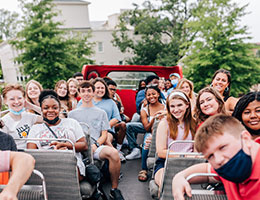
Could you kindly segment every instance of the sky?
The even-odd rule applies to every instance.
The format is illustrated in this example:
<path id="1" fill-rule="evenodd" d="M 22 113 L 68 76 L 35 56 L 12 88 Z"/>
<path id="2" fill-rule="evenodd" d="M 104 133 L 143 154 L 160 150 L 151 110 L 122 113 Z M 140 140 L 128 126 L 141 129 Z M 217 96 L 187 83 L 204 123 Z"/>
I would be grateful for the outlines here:
<path id="1" fill-rule="evenodd" d="M 90 2 L 89 8 L 89 12 L 90 20 L 93 21 L 97 21 L 106 20 L 109 15 L 120 12 L 120 9 L 134 8 L 132 4 L 135 3 L 139 5 L 140 5 L 145 1 L 143 0 L 88 0 L 86 1 Z M 259 42 L 260 44 L 260 25 L 258 20 L 260 20 L 260 0 L 233 0 L 233 2 L 236 2 L 242 5 L 249 3 L 249 5 L 247 9 L 248 12 L 251 12 L 246 16 L 244 16 L 241 23 L 248 26 L 252 37 L 253 37 L 251 41 L 254 42 Z M 18 1 L 16 0 L 0 0 L 0 9 L 3 8 L 8 10 L 13 11 L 19 12 Z"/>

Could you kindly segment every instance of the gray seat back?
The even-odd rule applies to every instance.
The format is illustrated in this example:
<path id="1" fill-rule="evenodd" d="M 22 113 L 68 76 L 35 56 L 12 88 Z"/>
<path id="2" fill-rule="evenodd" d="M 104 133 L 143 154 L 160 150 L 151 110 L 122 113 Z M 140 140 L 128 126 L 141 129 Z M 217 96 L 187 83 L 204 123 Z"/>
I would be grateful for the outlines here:
<path id="1" fill-rule="evenodd" d="M 88 124 L 83 122 L 79 122 L 82 128 L 85 135 L 86 140 L 88 148 L 85 152 L 85 156 L 87 156 L 91 161 L 93 164 L 93 157 L 91 147 L 90 137 L 91 138 L 89 131 L 89 126 Z"/>
<path id="2" fill-rule="evenodd" d="M 156 151 L 156 134 L 159 122 L 161 121 L 159 120 L 155 120 L 153 126 L 152 136 L 152 140 L 149 150 L 148 157 L 155 157 Z"/>
<path id="3" fill-rule="evenodd" d="M 35 188 L 20 188 L 22 189 L 18 192 L 17 196 L 19 200 L 44 200 L 44 198 L 42 194 L 38 189 L 36 191 Z M 1 187 L 0 190 L 1 193 L 4 187 Z"/>
<path id="4" fill-rule="evenodd" d="M 161 200 L 171 200 L 173 199 L 172 190 L 172 180 L 175 175 L 179 172 L 195 164 L 201 163 L 205 162 L 205 159 L 201 158 L 197 158 L 181 157 L 178 157 L 174 158 L 168 158 L 166 163 L 165 164 L 165 169 L 164 173 L 163 184 L 160 197 Z"/>
<path id="5" fill-rule="evenodd" d="M 28 153 L 34 157 L 36 162 L 35 165 L 35 169 L 41 171 L 45 178 L 48 198 L 50 200 L 56 200 L 60 199 L 65 200 L 81 200 L 80 190 L 79 186 L 77 170 L 77 165 L 76 158 L 74 155 L 73 151 L 67 150 L 38 150 L 28 149 L 24 151 Z M 36 179 L 34 175 L 28 180 L 27 184 L 38 184 L 39 179 Z"/>
<path id="6" fill-rule="evenodd" d="M 218 193 L 214 191 L 202 190 L 197 190 L 198 193 L 192 193 L 192 197 L 185 196 L 185 200 L 227 200 L 227 196 L 223 193 Z"/>
<path id="7" fill-rule="evenodd" d="M 86 155 L 89 159 L 90 157 L 91 162 L 95 164 L 99 169 L 101 169 L 104 163 L 104 161 L 96 160 L 93 159 L 92 151 L 91 146 L 91 136 L 89 132 L 89 128 L 88 124 L 84 122 L 80 122 L 80 124 L 82 128 L 86 138 L 88 148 L 86 152 L 85 153 L 85 157 Z"/>
<path id="8" fill-rule="evenodd" d="M 160 121 L 161 120 L 155 120 L 154 124 L 153 125 L 152 138 L 151 145 L 150 145 L 148 154 L 147 163 L 148 170 L 151 170 L 153 173 L 154 165 L 154 164 L 156 160 L 156 136 L 158 125 Z"/>
<path id="9" fill-rule="evenodd" d="M 201 163 L 206 161 L 203 157 L 202 159 L 202 154 L 198 153 L 190 152 L 171 152 L 171 146 L 176 144 L 179 143 L 194 143 L 194 141 L 192 140 L 176 140 L 174 141 L 173 141 L 169 144 L 166 156 L 163 178 L 162 186 L 160 190 L 160 200 L 165 200 L 172 199 L 172 187 L 171 189 L 172 178 L 179 172 L 195 164 Z M 190 157 L 185 157 L 185 156 L 189 156 Z"/>
<path id="10" fill-rule="evenodd" d="M 202 200 L 206 199 L 213 200 L 227 200 L 227 195 L 226 197 L 225 191 L 216 191 L 212 190 L 192 189 L 192 197 L 185 196 L 185 200 Z M 216 174 L 212 173 L 196 173 L 192 174 L 185 179 L 188 181 L 195 177 L 202 176 L 206 177 L 217 176 Z"/>
<path id="11" fill-rule="evenodd" d="M 36 180 L 38 178 L 39 181 L 36 181 L 40 183 L 36 185 L 23 185 L 19 192 L 18 192 L 17 196 L 19 200 L 48 200 L 46 189 L 46 184 L 45 179 L 43 175 L 40 171 L 36 170 L 33 170 L 33 172 L 31 176 L 35 176 Z M 5 186 L 6 185 L 0 185 L 0 192 L 2 192 L 2 191 Z"/>

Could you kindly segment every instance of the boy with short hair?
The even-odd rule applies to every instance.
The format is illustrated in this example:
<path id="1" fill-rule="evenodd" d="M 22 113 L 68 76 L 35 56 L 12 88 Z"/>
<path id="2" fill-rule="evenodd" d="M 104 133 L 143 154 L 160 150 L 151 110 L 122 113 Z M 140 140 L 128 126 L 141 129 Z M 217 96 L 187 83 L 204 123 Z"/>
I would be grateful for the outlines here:
<path id="1" fill-rule="evenodd" d="M 84 77 L 82 73 L 81 72 L 77 72 L 73 74 L 73 78 L 75 78 L 80 84 L 84 79 Z"/>
<path id="2" fill-rule="evenodd" d="M 228 199 L 239 200 L 245 199 L 250 200 L 254 200 L 259 199 L 260 195 L 260 151 L 259 144 L 252 140 L 250 134 L 236 118 L 221 114 L 215 115 L 207 119 L 198 130 L 195 136 L 195 147 L 198 152 L 202 152 L 204 156 L 210 163 L 203 163 L 191 166 L 175 175 L 172 182 L 172 193 L 175 200 L 184 200 L 183 194 L 191 195 L 191 188 L 186 179 L 190 174 L 197 173 L 214 173 L 219 176 L 215 178 L 199 177 L 190 180 L 190 183 L 213 182 L 220 181 L 223 183 Z"/>
<path id="3" fill-rule="evenodd" d="M 70 112 L 68 116 L 80 122 L 84 122 L 88 124 L 90 128 L 91 142 L 91 146 L 94 158 L 101 160 L 108 159 L 109 163 L 109 169 L 111 180 L 112 188 L 110 192 L 110 198 L 118 200 L 124 200 L 120 190 L 117 189 L 120 172 L 121 164 L 118 152 L 115 148 L 104 144 L 107 138 L 107 131 L 110 127 L 106 112 L 103 110 L 95 106 L 92 102 L 94 95 L 95 88 L 93 84 L 88 81 L 82 81 L 79 85 L 79 94 L 82 100 L 82 105 L 76 109 Z"/>

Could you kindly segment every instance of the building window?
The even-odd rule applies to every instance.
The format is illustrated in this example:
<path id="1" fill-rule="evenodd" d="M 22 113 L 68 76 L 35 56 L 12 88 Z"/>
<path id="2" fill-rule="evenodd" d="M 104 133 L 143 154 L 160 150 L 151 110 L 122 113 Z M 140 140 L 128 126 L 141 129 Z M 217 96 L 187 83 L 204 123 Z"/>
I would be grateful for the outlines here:
<path id="1" fill-rule="evenodd" d="M 104 47 L 103 42 L 98 42 L 98 52 L 100 53 L 104 52 Z"/>

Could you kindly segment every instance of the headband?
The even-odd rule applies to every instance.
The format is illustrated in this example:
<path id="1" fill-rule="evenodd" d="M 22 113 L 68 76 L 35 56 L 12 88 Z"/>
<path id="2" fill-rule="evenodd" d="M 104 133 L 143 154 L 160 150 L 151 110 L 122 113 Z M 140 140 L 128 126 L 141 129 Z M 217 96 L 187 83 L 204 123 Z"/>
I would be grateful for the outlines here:
<path id="1" fill-rule="evenodd" d="M 175 96 L 182 96 L 180 97 L 184 98 L 188 103 L 189 101 L 185 95 L 184 93 L 178 91 L 174 91 L 169 95 L 169 99 L 170 99 Z"/>

